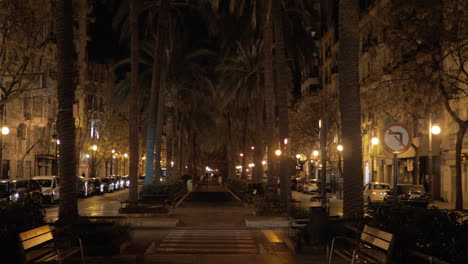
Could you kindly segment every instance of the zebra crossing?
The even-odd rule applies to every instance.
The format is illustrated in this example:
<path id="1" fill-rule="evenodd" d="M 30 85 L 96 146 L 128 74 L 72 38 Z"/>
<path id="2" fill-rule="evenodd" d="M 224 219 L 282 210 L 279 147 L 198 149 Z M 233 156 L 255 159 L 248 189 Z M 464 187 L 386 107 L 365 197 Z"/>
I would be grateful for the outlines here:
<path id="1" fill-rule="evenodd" d="M 175 254 L 258 254 L 258 248 L 256 239 L 250 230 L 171 230 L 159 243 L 155 250 L 156 253 Z"/>

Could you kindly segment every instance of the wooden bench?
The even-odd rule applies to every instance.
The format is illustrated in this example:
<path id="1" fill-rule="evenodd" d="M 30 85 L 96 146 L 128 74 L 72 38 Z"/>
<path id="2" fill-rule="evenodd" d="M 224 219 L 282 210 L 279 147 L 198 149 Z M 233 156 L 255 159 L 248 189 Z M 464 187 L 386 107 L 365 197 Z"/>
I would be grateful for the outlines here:
<path id="1" fill-rule="evenodd" d="M 39 263 L 52 261 L 54 260 L 60 263 L 64 260 L 79 252 L 81 253 L 81 262 L 84 264 L 84 258 L 81 240 L 76 237 L 77 246 L 73 245 L 73 238 L 54 238 L 53 229 L 48 224 L 34 229 L 20 233 L 19 238 L 22 254 L 23 263 Z"/>
<path id="2" fill-rule="evenodd" d="M 328 264 L 332 264 L 332 256 L 334 252 L 341 257 L 350 260 L 352 264 L 353 262 L 378 263 L 390 263 L 391 252 L 394 238 L 392 234 L 380 230 L 369 226 L 365 225 L 360 237 L 359 241 L 345 237 L 336 237 L 332 239 L 330 250 L 329 248 Z M 343 240 L 352 246 L 345 247 L 334 247 L 337 240 Z"/>

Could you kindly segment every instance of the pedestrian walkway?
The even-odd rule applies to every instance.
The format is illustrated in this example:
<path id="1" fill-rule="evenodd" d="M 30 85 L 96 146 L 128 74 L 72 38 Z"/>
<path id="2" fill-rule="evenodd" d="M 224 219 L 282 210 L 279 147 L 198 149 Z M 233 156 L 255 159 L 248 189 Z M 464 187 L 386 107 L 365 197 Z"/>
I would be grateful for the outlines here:
<path id="1" fill-rule="evenodd" d="M 296 255 L 292 252 L 287 228 L 255 227 L 246 227 L 246 218 L 256 221 L 253 208 L 245 205 L 237 199 L 223 186 L 216 183 L 203 183 L 195 186 L 193 192 L 176 208 L 164 215 L 142 215 L 137 218 L 128 217 L 127 221 L 139 219 L 138 225 L 133 225 L 132 236 L 132 245 L 119 255 L 106 257 L 93 257 L 87 258 L 87 264 L 106 263 L 140 263 L 144 264 L 161 263 L 194 263 L 213 264 L 217 263 L 236 264 L 260 263 L 279 264 L 325 263 L 325 255 Z M 177 219 L 176 224 L 164 226 L 157 224 L 163 220 L 167 222 L 172 219 Z M 269 220 L 261 217 L 262 222 Z M 270 221 L 276 221 L 273 216 Z"/>

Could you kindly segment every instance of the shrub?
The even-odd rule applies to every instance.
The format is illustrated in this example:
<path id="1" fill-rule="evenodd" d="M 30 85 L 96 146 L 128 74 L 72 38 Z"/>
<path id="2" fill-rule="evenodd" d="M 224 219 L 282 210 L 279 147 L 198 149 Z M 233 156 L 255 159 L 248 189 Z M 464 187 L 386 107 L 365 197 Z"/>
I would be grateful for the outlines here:
<path id="1" fill-rule="evenodd" d="M 468 263 L 468 221 L 462 221 L 461 217 L 458 213 L 445 210 L 441 210 L 434 207 L 430 208 L 413 207 L 397 203 L 385 204 L 374 204 L 370 205 L 367 211 L 370 217 L 365 221 L 369 224 L 383 230 L 394 234 L 396 239 L 395 248 L 397 254 L 403 255 L 406 249 L 412 249 L 455 263 Z"/>
<path id="2" fill-rule="evenodd" d="M 139 196 L 141 200 L 150 199 L 150 200 L 155 199 L 155 197 L 163 198 L 164 197 L 171 198 L 177 193 L 186 187 L 185 181 L 172 181 L 174 182 L 162 183 L 156 183 L 145 185 L 144 185 L 140 191 Z"/>
<path id="3" fill-rule="evenodd" d="M 130 239 L 129 227 L 125 225 L 101 220 L 94 220 L 80 219 L 72 228 L 71 232 L 76 236 L 80 237 L 82 241 L 85 255 L 96 256 L 114 255 L 120 253 L 120 245 L 124 242 Z M 65 235 L 68 234 L 68 230 L 62 230 Z"/>
<path id="4" fill-rule="evenodd" d="M 155 196 L 168 196 L 168 184 L 162 183 L 151 183 L 153 184 L 148 184 L 143 186 L 141 189 L 139 194 L 139 198 L 143 200 L 148 199 L 154 199 Z"/>

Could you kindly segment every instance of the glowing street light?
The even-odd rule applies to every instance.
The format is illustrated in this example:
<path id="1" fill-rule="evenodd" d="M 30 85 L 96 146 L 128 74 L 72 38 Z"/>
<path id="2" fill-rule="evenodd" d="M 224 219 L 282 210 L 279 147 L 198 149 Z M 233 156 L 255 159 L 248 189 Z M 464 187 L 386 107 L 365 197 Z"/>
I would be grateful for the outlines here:
<path id="1" fill-rule="evenodd" d="M 128 158 L 128 154 L 126 153 L 124 153 L 123 156 L 124 158 Z"/>
<path id="2" fill-rule="evenodd" d="M 2 135 L 8 135 L 10 131 L 9 127 L 7 126 L 3 126 L 1 130 Z"/>
<path id="3" fill-rule="evenodd" d="M 318 150 L 313 150 L 313 152 L 312 153 L 315 158 L 319 155 L 319 154 Z"/>
<path id="4" fill-rule="evenodd" d="M 250 167 L 254 167 L 256 165 L 252 163 L 251 163 L 247 165 Z"/>
<path id="5" fill-rule="evenodd" d="M 98 148 L 97 145 L 92 145 L 92 149 L 93 151 L 97 151 Z"/>
<path id="6" fill-rule="evenodd" d="M 379 144 L 379 139 L 376 137 L 372 137 L 371 141 L 372 145 L 375 145 Z"/>
<path id="7" fill-rule="evenodd" d="M 113 154 L 116 152 L 115 149 L 112 149 L 111 152 Z"/>
<path id="8" fill-rule="evenodd" d="M 283 152 L 279 149 L 278 148 L 275 152 L 276 157 L 277 156 L 280 156 L 282 153 Z"/>
<path id="9" fill-rule="evenodd" d="M 256 148 L 253 146 L 250 147 L 252 151 L 253 150 Z"/>
<path id="10" fill-rule="evenodd" d="M 301 157 L 301 154 L 296 154 L 295 158 L 296 157 L 298 159 L 302 158 Z"/>
<path id="11" fill-rule="evenodd" d="M 266 161 L 262 161 L 262 165 L 266 165 Z"/>
<path id="12" fill-rule="evenodd" d="M 244 153 L 240 153 L 239 155 L 240 157 L 244 157 Z"/>
<path id="13" fill-rule="evenodd" d="M 337 150 L 341 152 L 343 151 L 343 147 L 340 143 L 337 147 Z"/>
<path id="14" fill-rule="evenodd" d="M 441 133 L 441 129 L 440 126 L 436 125 L 433 125 L 431 128 L 431 130 L 432 134 L 437 135 Z"/>
<path id="15" fill-rule="evenodd" d="M 85 155 L 86 158 L 90 158 L 90 155 L 88 154 Z"/>

